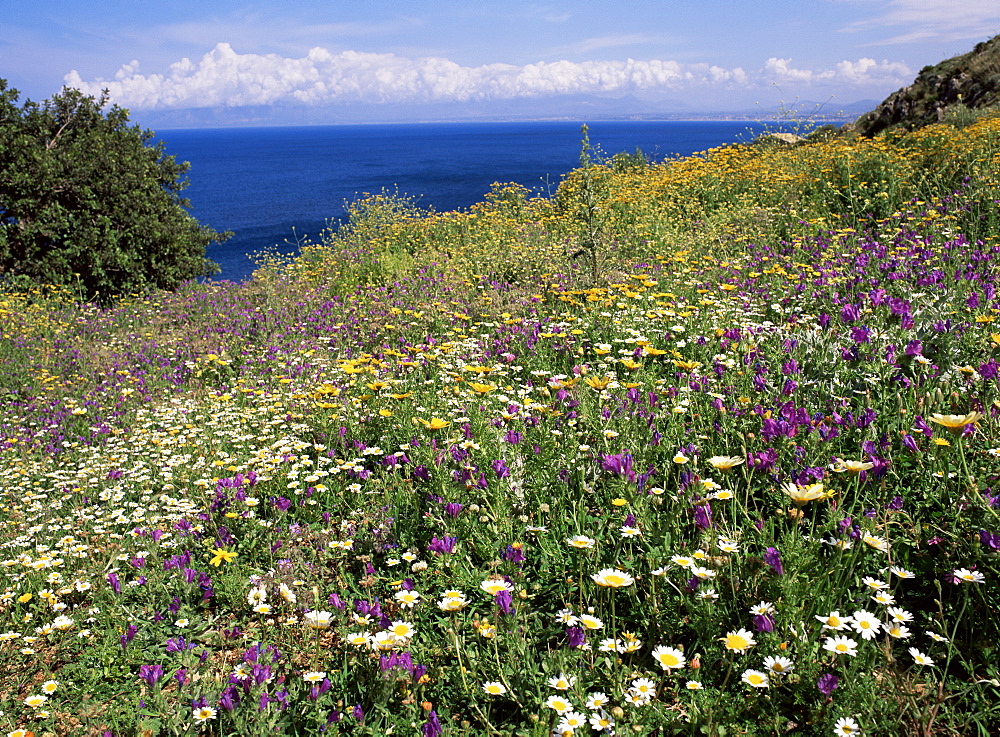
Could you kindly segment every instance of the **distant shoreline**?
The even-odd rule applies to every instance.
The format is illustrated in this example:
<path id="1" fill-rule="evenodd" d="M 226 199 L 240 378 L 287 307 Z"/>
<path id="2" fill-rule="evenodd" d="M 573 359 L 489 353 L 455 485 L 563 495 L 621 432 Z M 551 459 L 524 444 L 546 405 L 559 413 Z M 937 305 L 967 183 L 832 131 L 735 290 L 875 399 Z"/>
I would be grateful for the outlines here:
<path id="1" fill-rule="evenodd" d="M 744 113 L 723 114 L 713 113 L 701 115 L 692 114 L 608 117 L 604 116 L 591 118 L 582 116 L 486 118 L 424 119 L 400 121 L 337 121 L 310 123 L 274 123 L 258 120 L 250 120 L 220 124 L 157 126 L 140 123 L 157 131 L 259 128 L 292 128 L 445 125 L 487 125 L 527 123 L 607 123 L 650 122 L 722 122 L 783 123 L 792 124 L 806 122 L 819 124 L 840 123 L 851 123 L 858 119 L 859 115 L 852 114 L 834 115 L 810 115 L 806 113 L 755 115 Z"/>

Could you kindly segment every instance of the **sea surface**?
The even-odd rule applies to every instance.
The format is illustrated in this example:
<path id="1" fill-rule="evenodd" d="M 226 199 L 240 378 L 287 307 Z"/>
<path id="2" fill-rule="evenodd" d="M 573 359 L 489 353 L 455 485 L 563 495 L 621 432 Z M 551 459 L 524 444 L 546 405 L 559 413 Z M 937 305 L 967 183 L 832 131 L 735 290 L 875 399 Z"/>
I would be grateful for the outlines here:
<path id="1" fill-rule="evenodd" d="M 466 208 L 482 199 L 494 182 L 516 182 L 544 195 L 553 194 L 562 176 L 579 164 L 582 124 L 569 122 L 514 122 L 510 123 L 458 123 L 158 130 L 157 137 L 178 160 L 190 162 L 189 185 L 182 194 L 192 202 L 191 215 L 218 231 L 234 231 L 233 239 L 209 247 L 208 256 L 223 269 L 215 278 L 243 282 L 254 270 L 253 254 L 269 250 L 295 254 L 301 239 L 318 237 L 328 225 L 335 226 L 346 214 L 345 204 L 367 193 L 391 192 L 415 197 L 418 206 L 442 212 Z M 728 143 L 746 142 L 762 131 L 764 126 L 743 121 L 702 121 L 630 122 L 596 122 L 589 125 L 591 145 L 606 155 L 641 150 L 653 160 L 684 156 Z"/>

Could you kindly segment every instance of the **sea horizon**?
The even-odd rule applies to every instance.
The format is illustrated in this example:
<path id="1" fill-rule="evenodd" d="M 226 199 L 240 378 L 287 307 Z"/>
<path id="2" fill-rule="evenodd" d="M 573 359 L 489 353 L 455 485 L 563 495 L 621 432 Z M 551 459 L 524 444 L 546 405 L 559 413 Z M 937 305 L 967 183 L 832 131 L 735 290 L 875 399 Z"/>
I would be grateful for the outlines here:
<path id="1" fill-rule="evenodd" d="M 536 121 L 341 123 L 325 125 L 239 126 L 163 129 L 154 136 L 165 144 L 165 153 L 191 163 L 188 186 L 181 194 L 192 203 L 191 213 L 201 224 L 236 234 L 230 242 L 210 245 L 207 256 L 223 269 L 214 279 L 238 281 L 249 279 L 256 265 L 250 256 L 270 251 L 293 256 L 305 240 L 315 242 L 327 228 L 335 228 L 346 216 L 348 203 L 366 195 L 388 192 L 412 198 L 419 207 L 440 212 L 464 209 L 482 200 L 495 182 L 516 183 L 543 197 L 552 195 L 563 177 L 579 165 L 582 120 L 540 120 Z M 639 150 L 653 161 L 686 156 L 722 145 L 749 141 L 768 129 L 787 130 L 792 124 L 744 120 L 588 120 L 590 141 L 599 156 Z"/>

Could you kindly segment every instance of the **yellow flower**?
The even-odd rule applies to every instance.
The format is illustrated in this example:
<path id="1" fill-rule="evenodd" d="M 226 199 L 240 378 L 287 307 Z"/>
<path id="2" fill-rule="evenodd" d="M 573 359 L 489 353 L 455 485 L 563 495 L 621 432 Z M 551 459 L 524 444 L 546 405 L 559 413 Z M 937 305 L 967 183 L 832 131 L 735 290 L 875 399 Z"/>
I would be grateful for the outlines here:
<path id="1" fill-rule="evenodd" d="M 832 492 L 824 490 L 823 484 L 819 483 L 815 483 L 804 486 L 793 483 L 787 483 L 782 489 L 792 500 L 798 506 L 802 506 L 809 502 L 829 498 L 832 496 Z"/>
<path id="2" fill-rule="evenodd" d="M 726 456 L 711 456 L 706 462 L 711 465 L 719 471 L 726 472 L 739 465 L 744 464 L 745 458 Z"/>
<path id="3" fill-rule="evenodd" d="M 238 554 L 233 551 L 228 551 L 222 548 L 212 548 L 213 557 L 210 561 L 211 565 L 218 567 L 224 562 L 232 562 Z"/>
<path id="4" fill-rule="evenodd" d="M 430 420 L 426 420 L 422 418 L 415 418 L 413 420 L 414 424 L 419 424 L 424 426 L 427 430 L 434 431 L 447 427 L 450 423 L 438 418 L 433 418 Z"/>
<path id="5" fill-rule="evenodd" d="M 830 469 L 838 473 L 847 473 L 851 475 L 859 474 L 860 472 L 869 470 L 874 467 L 874 463 L 851 460 L 845 460 L 837 459 Z"/>
<path id="6" fill-rule="evenodd" d="M 962 415 L 944 415 L 935 413 L 929 418 L 931 422 L 941 425 L 954 434 L 961 434 L 967 425 L 977 422 L 984 415 L 980 412 L 975 411 Z"/>
<path id="7" fill-rule="evenodd" d="M 608 377 L 601 378 L 594 376 L 583 379 L 585 384 L 598 391 L 603 391 L 610 383 L 612 378 Z"/>
<path id="8" fill-rule="evenodd" d="M 744 629 L 739 629 L 741 630 L 728 632 L 726 636 L 719 639 L 729 651 L 744 652 L 757 643 L 753 638 L 753 634 Z"/>
<path id="9" fill-rule="evenodd" d="M 610 588 L 619 588 L 631 586 L 634 582 L 634 578 L 629 574 L 623 571 L 616 569 L 603 569 L 598 573 L 590 576 L 598 586 Z"/>

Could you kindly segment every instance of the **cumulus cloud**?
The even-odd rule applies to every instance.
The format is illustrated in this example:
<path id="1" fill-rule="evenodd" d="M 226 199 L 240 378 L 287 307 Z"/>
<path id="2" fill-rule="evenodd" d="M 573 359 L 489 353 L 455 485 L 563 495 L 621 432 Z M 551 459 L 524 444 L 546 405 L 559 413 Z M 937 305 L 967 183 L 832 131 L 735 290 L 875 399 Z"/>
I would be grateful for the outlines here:
<path id="1" fill-rule="evenodd" d="M 96 95 L 106 88 L 114 102 L 125 107 L 145 110 L 231 106 L 257 106 L 288 103 L 307 105 L 353 102 L 393 102 L 408 103 L 493 100 L 592 93 L 624 94 L 642 91 L 671 91 L 699 88 L 707 89 L 746 88 L 774 83 L 809 83 L 834 79 L 851 84 L 909 80 L 909 71 L 901 64 L 864 59 L 843 62 L 828 70 L 797 69 L 790 59 L 769 58 L 762 69 L 752 72 L 706 64 L 684 64 L 669 60 L 572 61 L 539 62 L 525 65 L 495 64 L 464 66 L 445 58 L 431 57 L 414 59 L 386 53 L 350 51 L 333 52 L 318 46 L 301 58 L 288 58 L 277 55 L 240 54 L 227 43 L 220 43 L 196 62 L 187 57 L 171 65 L 165 73 L 142 74 L 138 60 L 123 65 L 111 79 L 83 80 L 75 70 L 65 77 L 66 85 Z"/>

